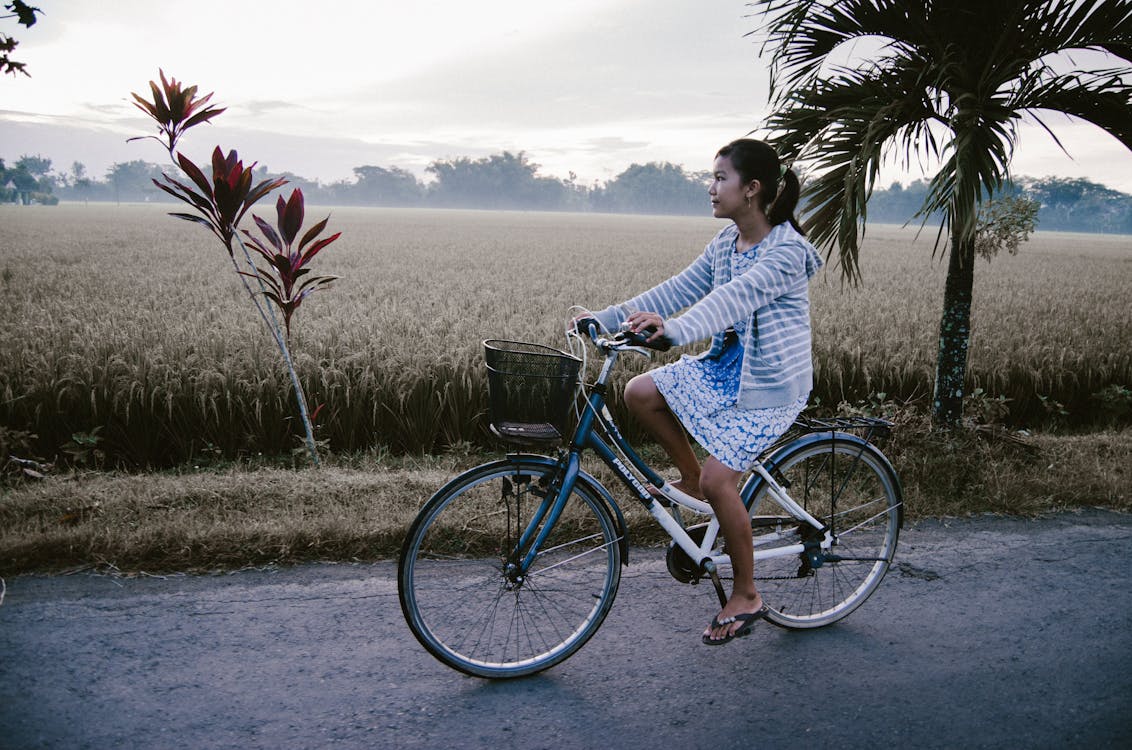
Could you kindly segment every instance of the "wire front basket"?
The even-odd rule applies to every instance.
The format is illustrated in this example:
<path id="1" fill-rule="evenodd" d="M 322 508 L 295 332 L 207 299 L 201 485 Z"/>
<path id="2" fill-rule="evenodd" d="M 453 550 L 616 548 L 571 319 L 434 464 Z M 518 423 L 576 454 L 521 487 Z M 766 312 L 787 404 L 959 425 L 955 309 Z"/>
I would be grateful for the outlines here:
<path id="1" fill-rule="evenodd" d="M 563 439 L 582 363 L 580 359 L 553 348 L 537 344 L 500 340 L 485 340 L 484 345 L 488 376 L 489 410 L 492 431 L 502 439 L 513 442 L 557 442 Z"/>

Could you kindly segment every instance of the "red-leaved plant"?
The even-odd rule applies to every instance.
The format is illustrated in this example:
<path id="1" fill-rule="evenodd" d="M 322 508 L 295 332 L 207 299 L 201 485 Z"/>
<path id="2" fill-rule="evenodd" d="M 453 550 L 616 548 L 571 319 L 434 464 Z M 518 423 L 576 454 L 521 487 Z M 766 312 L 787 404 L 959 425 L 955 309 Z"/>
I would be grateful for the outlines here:
<path id="1" fill-rule="evenodd" d="M 240 221 L 256 202 L 287 183 L 285 179 L 267 179 L 253 185 L 254 163 L 245 168 L 236 151 L 229 151 L 226 157 L 218 145 L 212 153 L 211 177 L 175 147 L 186 130 L 210 120 L 225 109 L 207 105 L 213 93 L 197 98 L 197 86 L 185 87 L 159 70 L 160 85 L 151 80 L 152 101 L 134 93 L 135 105 L 158 123 L 159 136 L 139 136 L 128 140 L 151 138 L 162 143 L 175 163 L 188 178 L 188 183 L 163 174 L 163 181 L 153 180 L 158 188 L 191 206 L 197 213 L 174 213 L 170 215 L 205 226 L 221 240 L 242 283 L 277 343 L 289 372 L 305 431 L 307 449 L 315 465 L 319 462 L 312 421 L 288 345 L 292 317 L 308 294 L 329 284 L 336 276 L 307 276 L 311 269 L 306 266 L 319 251 L 338 238 L 340 233 L 318 240 L 329 219 L 324 219 L 303 234 L 297 249 L 293 245 L 301 230 L 305 212 L 302 191 L 294 190 L 288 200 L 278 197 L 278 232 L 259 217 L 253 216 L 266 241 L 261 241 L 239 227 Z M 268 261 L 269 268 L 258 268 L 240 235 L 241 231 L 256 252 Z M 272 306 L 260 303 L 264 297 L 283 312 L 285 330 L 280 328 Z M 235 250 L 239 248 L 247 270 L 242 269 Z M 250 287 L 248 279 L 256 280 L 258 291 Z"/>
<path id="2" fill-rule="evenodd" d="M 320 250 L 338 238 L 341 232 L 322 239 L 317 239 L 329 220 L 323 219 L 304 234 L 295 248 L 294 244 L 304 220 L 304 204 L 302 191 L 296 188 L 286 202 L 280 195 L 276 203 L 278 232 L 266 221 L 253 214 L 253 218 L 267 242 L 261 241 L 245 230 L 243 232 L 253 249 L 271 264 L 271 270 L 256 268 L 255 273 L 240 272 L 258 279 L 269 288 L 265 293 L 282 311 L 287 332 L 289 337 L 291 317 L 308 295 L 329 285 L 338 276 L 306 276 L 311 272 L 307 265 Z"/>
<path id="3" fill-rule="evenodd" d="M 132 93 L 136 106 L 157 122 L 160 133 L 164 136 L 164 140 L 157 136 L 137 136 L 126 141 L 150 138 L 162 143 L 169 153 L 171 159 L 176 160 L 174 152 L 178 140 L 185 131 L 194 126 L 208 121 L 226 110 L 207 105 L 214 94 L 210 93 L 200 98 L 196 97 L 197 86 L 184 87 L 175 79 L 166 79 L 163 71 L 159 70 L 160 88 L 155 81 L 150 81 L 152 101 L 147 100 L 136 93 Z"/>
<path id="4" fill-rule="evenodd" d="M 247 211 L 257 202 L 272 191 L 286 184 L 286 179 L 265 180 L 252 187 L 254 163 L 245 169 L 234 149 L 225 157 L 217 146 L 212 155 L 212 177 L 211 182 L 196 165 L 181 153 L 176 154 L 177 163 L 199 189 L 199 192 L 164 174 L 165 183 L 153 180 L 157 187 L 196 208 L 200 214 L 171 213 L 175 217 L 199 223 L 209 228 L 224 244 L 230 256 L 234 253 L 233 243 L 239 223 Z"/>

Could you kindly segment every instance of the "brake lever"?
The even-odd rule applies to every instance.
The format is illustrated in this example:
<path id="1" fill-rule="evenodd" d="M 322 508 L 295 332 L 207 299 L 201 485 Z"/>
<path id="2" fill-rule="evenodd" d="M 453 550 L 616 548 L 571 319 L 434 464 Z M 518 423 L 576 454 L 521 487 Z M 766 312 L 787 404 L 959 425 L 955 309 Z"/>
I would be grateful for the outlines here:
<path id="1" fill-rule="evenodd" d="M 653 353 L 652 351 L 640 346 L 631 345 L 629 346 L 625 346 L 619 347 L 619 350 L 625 352 L 632 352 L 643 356 L 647 359 L 651 360 Z"/>

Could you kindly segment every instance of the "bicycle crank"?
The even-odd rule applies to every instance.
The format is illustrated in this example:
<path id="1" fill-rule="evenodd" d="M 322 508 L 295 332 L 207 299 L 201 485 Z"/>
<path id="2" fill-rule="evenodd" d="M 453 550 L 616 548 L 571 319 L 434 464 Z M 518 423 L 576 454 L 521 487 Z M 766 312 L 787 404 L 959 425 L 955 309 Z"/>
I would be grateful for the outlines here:
<path id="1" fill-rule="evenodd" d="M 705 574 L 698 561 L 694 561 L 674 542 L 670 542 L 667 550 L 666 561 L 668 570 L 674 579 L 682 583 L 697 583 Z M 698 545 L 702 543 L 708 527 L 704 524 L 691 527 L 686 530 L 692 541 Z"/>

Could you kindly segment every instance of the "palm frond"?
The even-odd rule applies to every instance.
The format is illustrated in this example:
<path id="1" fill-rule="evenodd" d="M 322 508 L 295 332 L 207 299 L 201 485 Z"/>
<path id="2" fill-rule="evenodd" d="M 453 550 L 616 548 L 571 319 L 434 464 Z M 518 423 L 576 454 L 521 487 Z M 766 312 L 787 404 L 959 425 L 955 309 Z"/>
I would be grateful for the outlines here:
<path id="1" fill-rule="evenodd" d="M 1057 140 L 1051 128 L 1047 127 L 1037 112 L 1043 110 L 1063 113 L 1089 122 L 1116 138 L 1127 148 L 1132 150 L 1132 117 L 1129 113 L 1132 108 L 1132 83 L 1126 83 L 1121 74 L 1128 72 L 1114 69 L 1088 73 L 1051 74 L 1024 87 L 1020 87 L 1014 94 L 1013 106 L 1028 113 Z"/>
<path id="2" fill-rule="evenodd" d="M 943 212 L 944 226 L 950 228 L 952 235 L 962 241 L 973 240 L 977 223 L 979 206 L 1007 183 L 1009 176 L 1009 157 L 1014 136 L 1005 133 L 1000 124 L 991 122 L 979 127 L 967 127 L 957 132 L 947 147 L 948 157 L 935 177 L 930 181 L 928 195 L 918 215 L 926 217 L 936 212 Z"/>
<path id="3" fill-rule="evenodd" d="M 805 226 L 812 239 L 830 258 L 836 246 L 842 273 L 853 282 L 860 280 L 857 259 L 860 235 L 867 217 L 867 203 L 892 141 L 905 144 L 906 148 L 924 149 L 927 156 L 935 156 L 936 143 L 927 124 L 937 119 L 930 100 L 919 91 L 910 88 L 904 78 L 917 75 L 911 69 L 875 70 L 867 71 L 840 70 L 836 79 L 824 80 L 794 91 L 787 107 L 772 115 L 765 125 L 777 150 L 809 165 L 817 176 L 808 183 L 803 195 L 806 206 Z"/>
<path id="4" fill-rule="evenodd" d="M 857 40 L 874 37 L 883 42 L 886 49 L 899 55 L 923 41 L 928 32 L 923 19 L 905 10 L 907 4 L 899 0 L 764 0 L 750 4 L 759 8 L 768 21 L 763 51 L 772 49 L 771 72 L 771 96 L 780 103 L 785 93 L 803 82 L 817 77 L 831 54 L 840 47 Z"/>
<path id="5" fill-rule="evenodd" d="M 1034 57 L 1080 49 L 1092 49 L 1103 50 L 1125 61 L 1132 61 L 1132 3 L 1127 0 L 1110 0 L 1087 2 L 1076 0 L 1057 0 L 1053 3 L 1031 0 L 1025 3 L 1028 11 L 1019 28 L 1019 33 L 1035 53 Z"/>

